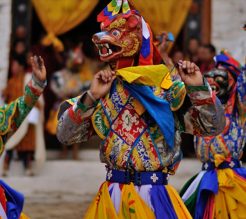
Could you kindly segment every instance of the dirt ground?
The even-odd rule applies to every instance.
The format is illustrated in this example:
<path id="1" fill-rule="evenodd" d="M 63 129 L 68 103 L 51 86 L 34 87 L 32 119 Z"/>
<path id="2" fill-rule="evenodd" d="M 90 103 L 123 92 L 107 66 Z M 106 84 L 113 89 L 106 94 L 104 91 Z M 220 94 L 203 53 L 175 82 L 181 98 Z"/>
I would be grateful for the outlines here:
<path id="1" fill-rule="evenodd" d="M 25 205 L 24 212 L 32 219 L 82 219 L 84 214 L 90 203 L 90 201 L 74 202 L 67 202 L 47 203 L 34 203 L 27 201 Z"/>
<path id="2" fill-rule="evenodd" d="M 69 194 L 63 191 L 57 191 L 53 192 L 42 192 L 42 194 L 38 194 L 39 192 L 36 193 L 37 197 L 32 196 L 25 199 L 24 212 L 27 215 L 32 219 L 82 219 L 86 211 L 89 206 L 95 195 L 93 194 L 87 194 L 81 195 L 73 194 Z M 68 196 L 70 198 L 63 198 Z"/>

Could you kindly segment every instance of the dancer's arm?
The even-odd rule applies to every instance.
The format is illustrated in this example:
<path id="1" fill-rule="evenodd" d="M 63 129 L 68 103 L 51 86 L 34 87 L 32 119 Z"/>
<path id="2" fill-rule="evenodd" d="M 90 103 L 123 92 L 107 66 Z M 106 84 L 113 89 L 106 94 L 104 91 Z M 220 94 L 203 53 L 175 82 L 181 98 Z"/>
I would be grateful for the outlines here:
<path id="1" fill-rule="evenodd" d="M 97 102 L 90 104 L 92 105 L 87 105 L 83 102 L 87 97 L 87 91 L 85 93 L 78 97 L 73 98 L 62 103 L 59 110 L 58 116 L 57 137 L 59 141 L 65 145 L 70 145 L 76 143 L 84 142 L 88 140 L 92 135 L 94 131 L 91 122 L 91 117 L 95 109 Z"/>
<path id="2" fill-rule="evenodd" d="M 46 83 L 46 71 L 42 57 L 36 58 L 38 57 L 31 57 L 31 61 L 33 72 L 32 78 L 26 86 L 25 88 L 24 95 L 18 98 L 14 101 L 8 104 L 6 104 L 0 108 L 0 134 L 1 148 L 6 141 L 19 127 L 28 114 L 36 103 L 39 97 L 42 93 Z M 1 150 L 2 152 L 2 147 Z"/>
<path id="3" fill-rule="evenodd" d="M 214 136 L 218 134 L 223 131 L 225 125 L 225 121 L 224 112 L 222 105 L 218 99 L 212 91 L 209 85 L 203 77 L 198 67 L 193 63 L 185 61 L 179 63 L 179 68 L 178 70 L 182 80 L 185 83 L 187 92 L 190 102 L 190 106 L 184 114 L 184 118 L 183 119 L 185 128 L 185 132 L 195 135 L 200 136 Z"/>
<path id="4" fill-rule="evenodd" d="M 39 97 L 42 93 L 46 85 L 46 70 L 43 59 L 40 56 L 39 58 L 35 56 L 30 58 L 33 74 L 32 73 L 32 78 L 28 83 L 25 88 L 24 95 L 16 100 L 17 107 L 16 110 L 14 117 L 13 116 L 12 129 L 15 131 L 21 124 L 31 110 L 35 105 L 38 100 Z"/>
<path id="5" fill-rule="evenodd" d="M 113 71 L 108 70 L 104 70 L 97 73 L 94 77 L 91 84 L 90 91 L 86 92 L 81 96 L 71 99 L 67 101 L 62 104 L 59 111 L 58 118 L 57 137 L 61 143 L 68 145 L 85 141 L 87 141 L 93 133 L 94 130 L 91 123 L 91 117 L 94 111 L 98 101 L 102 97 L 103 97 L 108 93 L 112 83 L 115 77 Z"/>

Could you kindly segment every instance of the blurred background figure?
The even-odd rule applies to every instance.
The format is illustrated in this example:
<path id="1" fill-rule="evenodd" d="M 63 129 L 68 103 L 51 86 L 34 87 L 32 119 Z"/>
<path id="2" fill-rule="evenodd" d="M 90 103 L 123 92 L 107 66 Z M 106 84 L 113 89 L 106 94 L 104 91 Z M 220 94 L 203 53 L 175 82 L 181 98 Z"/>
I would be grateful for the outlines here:
<path id="1" fill-rule="evenodd" d="M 103 68 L 104 64 L 100 62 L 97 58 L 97 54 L 94 50 L 94 47 L 89 47 L 80 43 L 73 46 L 70 44 L 65 55 L 66 59 L 66 64 L 64 68 L 60 70 L 53 73 L 50 82 L 50 88 L 55 95 L 57 99 L 53 105 L 52 109 L 50 111 L 49 118 L 46 125 L 46 130 L 52 135 L 56 136 L 57 119 L 58 111 L 60 104 L 65 100 L 69 98 L 75 97 L 86 91 L 90 86 L 91 81 L 94 74 Z M 75 161 L 79 159 L 79 152 L 80 144 L 72 144 L 72 157 Z M 59 158 L 63 159 L 68 157 L 68 148 L 65 144 L 61 147 L 63 148 Z M 86 57 L 85 52 L 87 55 Z"/>
<path id="2" fill-rule="evenodd" d="M 216 48 L 211 44 L 203 44 L 199 49 L 197 63 L 202 73 L 208 72 L 209 71 L 215 67 L 214 57 L 216 54 Z"/>
<path id="3" fill-rule="evenodd" d="M 173 63 L 178 63 L 179 60 L 184 60 L 184 54 L 181 50 L 178 50 L 174 51 L 172 55 L 172 59 Z"/>
<path id="4" fill-rule="evenodd" d="M 18 40 L 14 42 L 14 46 L 12 54 L 13 56 L 13 58 L 25 58 L 26 54 L 27 54 L 27 50 L 25 42 L 22 40 Z"/>
<path id="5" fill-rule="evenodd" d="M 66 63 L 65 68 L 62 69 L 53 73 L 50 82 L 50 88 L 55 94 L 57 99 L 53 105 L 52 109 L 50 111 L 49 118 L 46 124 L 46 129 L 49 133 L 55 137 L 56 133 L 57 122 L 57 118 L 59 106 L 65 99 L 77 96 L 85 89 L 89 87 L 92 76 L 88 71 L 81 73 L 82 68 L 84 61 L 84 56 L 81 49 L 81 43 L 70 48 L 69 49 L 66 54 Z M 77 161 L 79 158 L 78 154 L 79 150 L 79 144 L 75 144 L 71 146 L 72 148 L 72 158 Z M 66 145 L 62 145 L 62 151 L 60 155 L 61 159 L 67 158 L 68 154 L 68 149 Z"/>
<path id="6" fill-rule="evenodd" d="M 200 45 L 200 43 L 198 39 L 194 37 L 190 38 L 190 39 L 188 43 L 187 53 L 185 57 L 186 59 L 196 63 L 198 62 L 198 52 Z"/>
<path id="7" fill-rule="evenodd" d="M 27 30 L 25 26 L 21 25 L 17 26 L 17 27 L 15 31 L 15 37 L 20 40 L 26 40 L 27 34 Z"/>

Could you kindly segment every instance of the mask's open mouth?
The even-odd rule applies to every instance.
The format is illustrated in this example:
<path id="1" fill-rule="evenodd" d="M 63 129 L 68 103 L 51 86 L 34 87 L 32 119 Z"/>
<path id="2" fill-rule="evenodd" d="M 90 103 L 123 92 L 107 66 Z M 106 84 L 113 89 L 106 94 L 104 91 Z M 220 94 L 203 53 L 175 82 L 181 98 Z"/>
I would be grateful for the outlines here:
<path id="1" fill-rule="evenodd" d="M 220 89 L 215 85 L 214 84 L 209 86 L 211 87 L 213 91 L 218 91 Z"/>
<path id="2" fill-rule="evenodd" d="M 211 84 L 210 85 L 211 89 L 215 92 L 217 93 L 215 94 L 219 93 L 220 88 L 219 88 L 218 84 L 214 83 L 213 83 Z"/>
<path id="3" fill-rule="evenodd" d="M 99 54 L 102 59 L 107 59 L 112 58 L 117 55 L 121 53 L 122 49 L 121 47 L 113 44 L 107 43 L 97 43 L 95 44 L 99 51 Z"/>

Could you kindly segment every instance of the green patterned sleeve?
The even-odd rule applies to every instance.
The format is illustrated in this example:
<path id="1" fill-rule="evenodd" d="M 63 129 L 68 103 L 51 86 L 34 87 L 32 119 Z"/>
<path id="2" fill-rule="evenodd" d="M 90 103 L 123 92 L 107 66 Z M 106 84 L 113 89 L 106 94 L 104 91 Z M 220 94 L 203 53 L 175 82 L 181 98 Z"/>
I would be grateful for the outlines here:
<path id="1" fill-rule="evenodd" d="M 18 129 L 18 128 L 24 120 L 36 103 L 39 97 L 42 93 L 45 86 L 45 83 L 43 86 L 38 82 L 37 84 L 36 79 L 32 78 L 26 86 L 25 88 L 24 95 L 18 98 L 14 101 L 9 104 L 4 105 L 0 110 L 0 132 L 2 143 L 4 143 L 11 134 Z"/>
<path id="2" fill-rule="evenodd" d="M 67 145 L 71 145 L 75 143 L 85 142 L 86 141 L 93 135 L 94 131 L 91 120 L 92 115 L 96 109 L 97 103 L 96 101 L 92 106 L 88 106 L 84 104 L 81 100 L 85 97 L 86 93 L 85 93 L 80 96 L 66 101 L 60 106 L 60 109 L 58 115 L 57 138 L 62 144 Z"/>
<path id="3" fill-rule="evenodd" d="M 14 116 L 14 118 L 12 122 L 12 130 L 15 131 L 21 124 L 32 109 L 35 105 L 38 100 L 39 96 L 42 94 L 44 87 L 44 86 L 41 87 L 39 83 L 36 83 L 36 80 L 33 79 L 26 85 L 24 95 L 16 100 L 17 105 L 16 108 L 16 112 Z"/>

